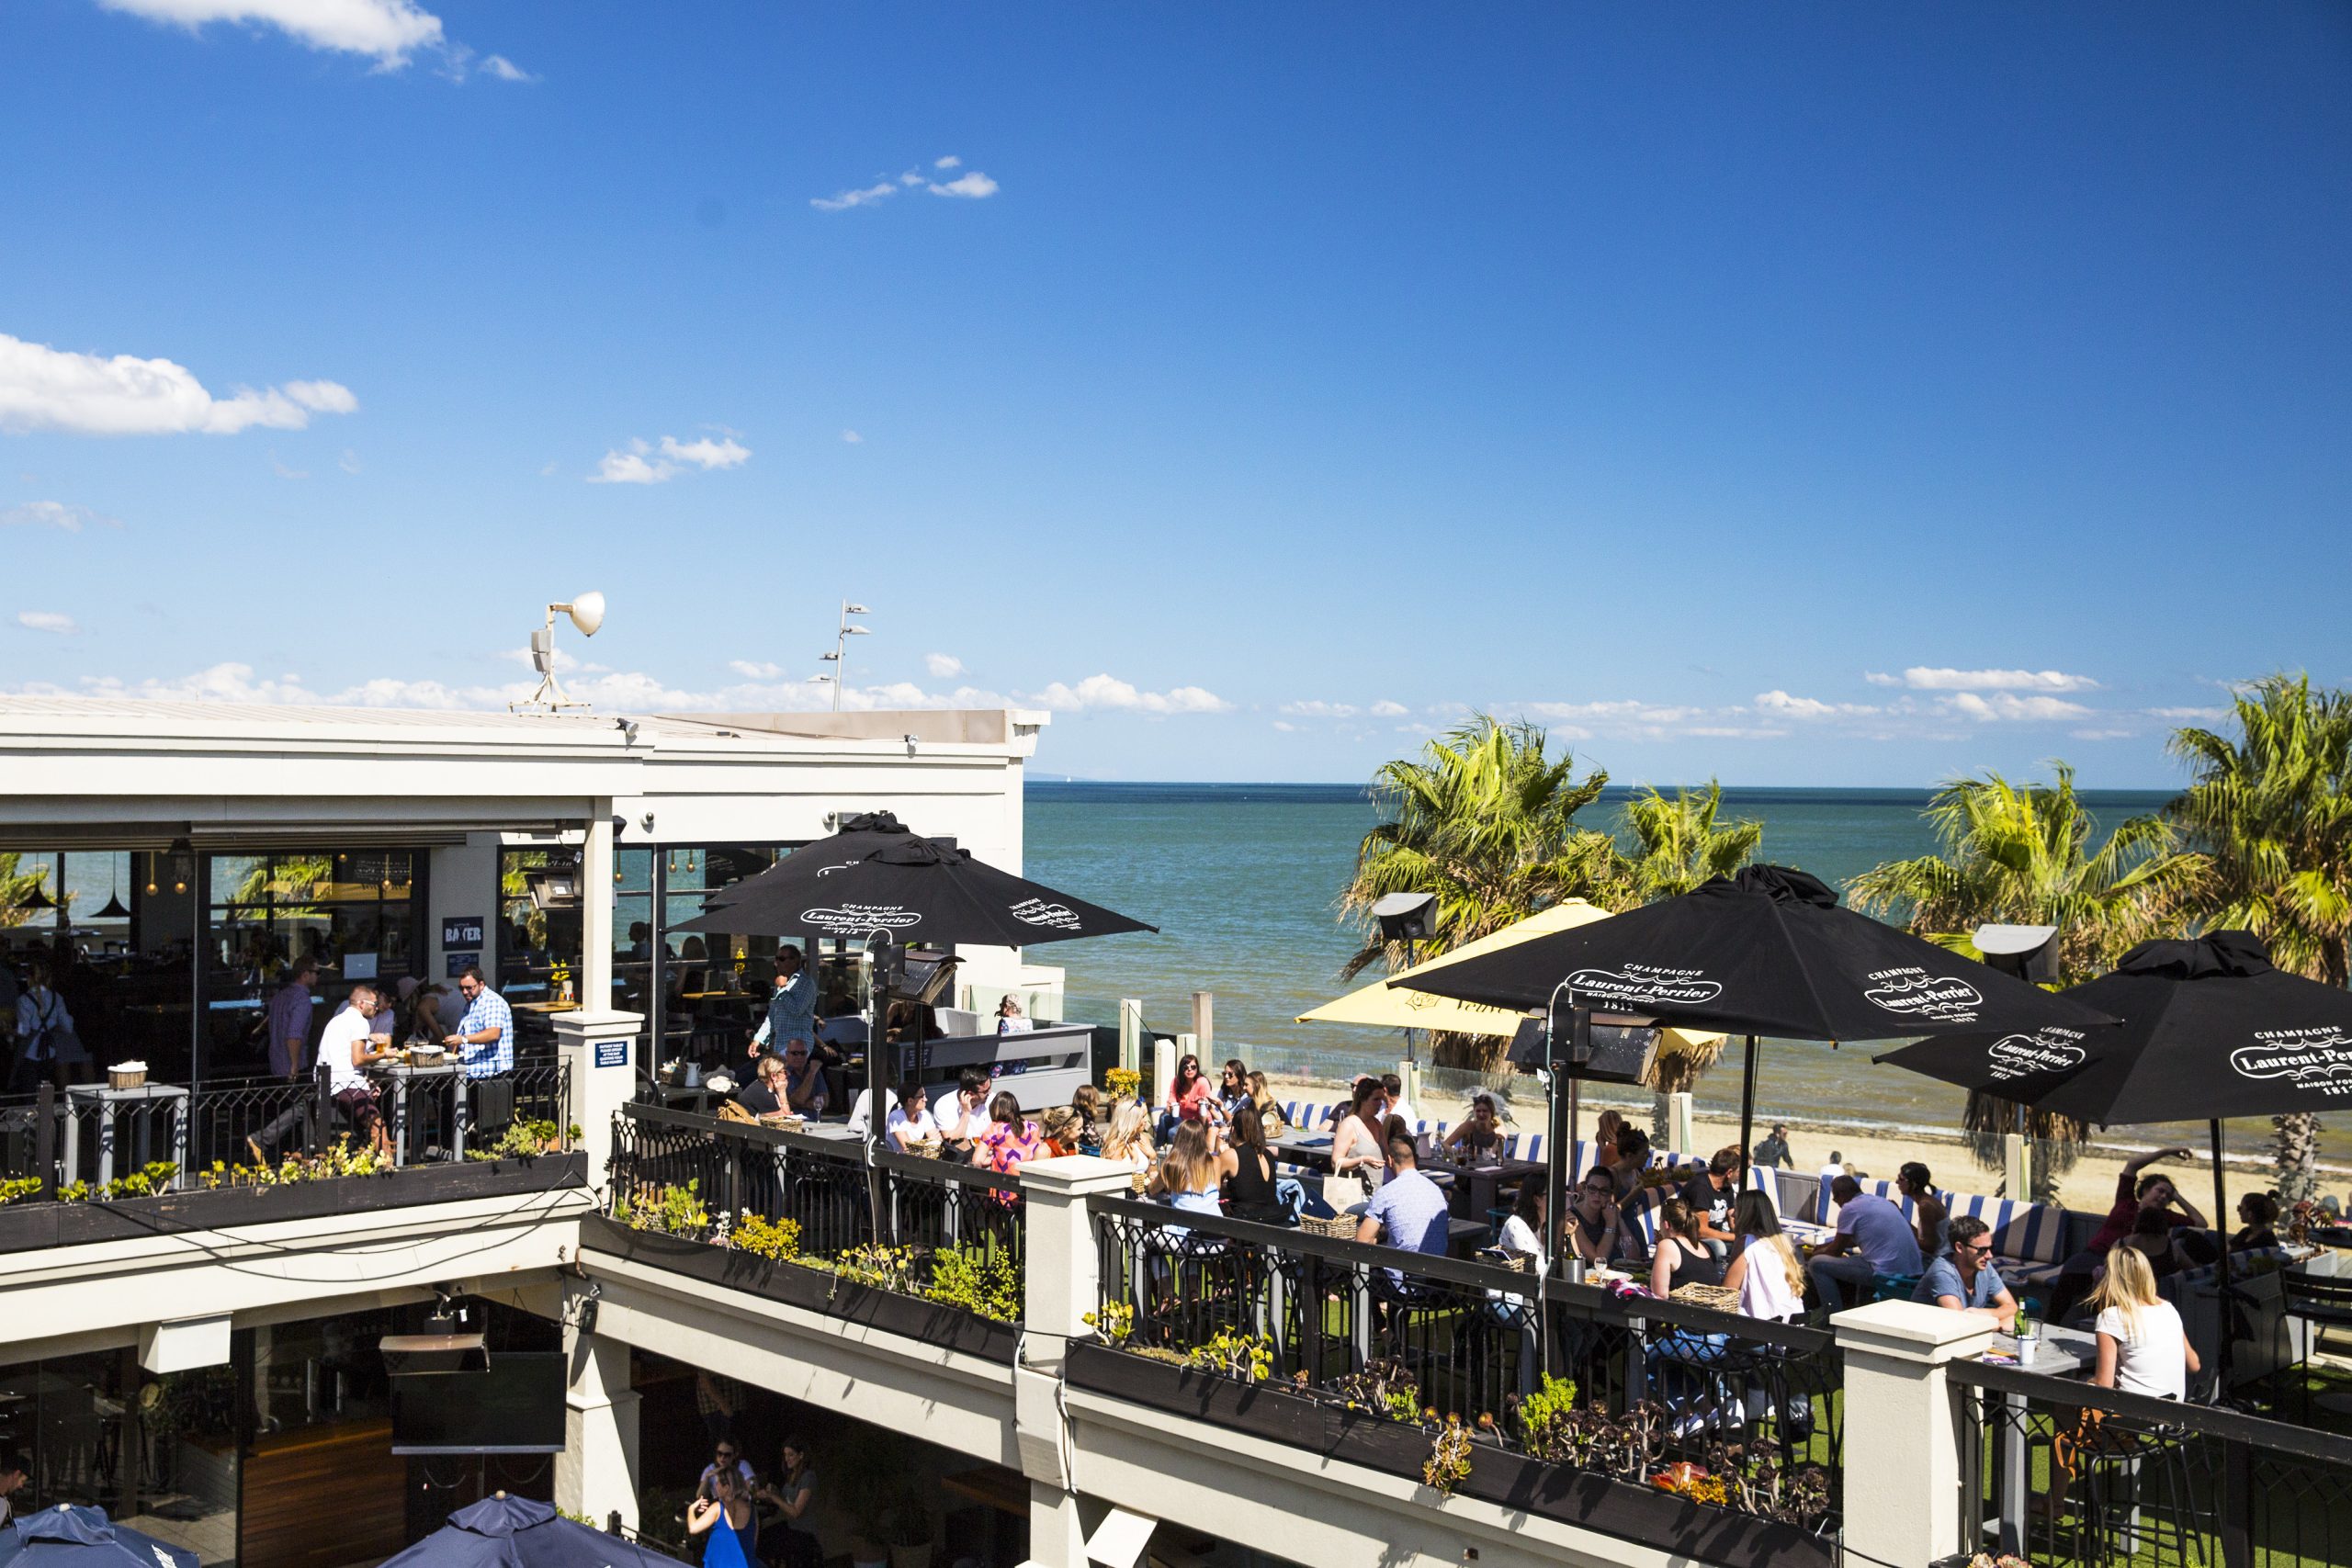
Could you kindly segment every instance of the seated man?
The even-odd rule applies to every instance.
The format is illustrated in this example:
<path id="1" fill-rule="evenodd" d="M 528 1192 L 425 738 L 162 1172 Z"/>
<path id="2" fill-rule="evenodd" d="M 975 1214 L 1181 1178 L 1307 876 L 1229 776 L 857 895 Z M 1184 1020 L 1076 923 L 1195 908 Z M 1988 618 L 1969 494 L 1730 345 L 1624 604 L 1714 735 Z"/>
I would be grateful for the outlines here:
<path id="1" fill-rule="evenodd" d="M 1694 1177 L 1683 1190 L 1681 1197 L 1697 1224 L 1699 1240 L 1718 1264 L 1726 1260 L 1730 1246 L 1736 1240 L 1732 1229 L 1732 1213 L 1736 1199 L 1735 1181 L 1741 1161 L 1739 1149 L 1735 1145 L 1715 1152 L 1702 1172 Z"/>
<path id="2" fill-rule="evenodd" d="M 1990 1318 L 2005 1332 L 2014 1328 L 2018 1304 L 1992 1264 L 1991 1228 L 1984 1220 L 1963 1215 L 1949 1221 L 1949 1255 L 1930 1259 L 1912 1298 L 1916 1302 Z"/>
<path id="3" fill-rule="evenodd" d="M 1390 1137 L 1387 1146 L 1389 1177 L 1369 1201 L 1355 1239 L 1365 1244 L 1385 1241 L 1389 1246 L 1442 1256 L 1448 1251 L 1451 1213 L 1443 1190 L 1419 1170 L 1414 1140 L 1409 1135 Z M 1391 1284 L 1401 1282 L 1398 1274 L 1389 1271 Z"/>
<path id="4" fill-rule="evenodd" d="M 821 1117 L 826 1107 L 829 1090 L 821 1065 L 812 1059 L 808 1042 L 798 1040 L 788 1044 L 783 1058 L 785 1069 L 784 1077 L 789 1109 L 794 1113 L 811 1119 Z"/>
<path id="5" fill-rule="evenodd" d="M 1855 1178 L 1841 1175 L 1832 1183 L 1831 1197 L 1838 1206 L 1835 1235 L 1810 1258 L 1808 1271 L 1826 1306 L 1834 1313 L 1865 1299 L 1876 1277 L 1920 1274 L 1923 1261 L 1916 1235 L 1899 1209 L 1887 1200 L 1863 1192 Z"/>

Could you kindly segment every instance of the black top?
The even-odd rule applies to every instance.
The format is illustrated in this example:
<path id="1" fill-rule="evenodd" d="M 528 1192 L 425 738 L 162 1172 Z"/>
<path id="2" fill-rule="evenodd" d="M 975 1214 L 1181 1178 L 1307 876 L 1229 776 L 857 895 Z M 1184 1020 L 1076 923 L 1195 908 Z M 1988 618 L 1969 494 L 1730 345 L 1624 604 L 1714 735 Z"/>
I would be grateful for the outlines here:
<path id="1" fill-rule="evenodd" d="M 1690 1181 L 1683 1190 L 1683 1201 L 1694 1217 L 1703 1221 L 1713 1228 L 1728 1233 L 1730 1229 L 1735 1193 L 1730 1185 L 1717 1190 L 1708 1176 L 1703 1172 Z"/>
<path id="2" fill-rule="evenodd" d="M 756 1116 L 775 1114 L 785 1110 L 770 1089 L 766 1079 L 756 1079 L 738 1092 L 734 1098 L 738 1103 Z"/>
<path id="3" fill-rule="evenodd" d="M 1276 1194 L 1269 1156 L 1247 1145 L 1237 1148 L 1238 1169 L 1226 1181 L 1225 1191 L 1229 1213 L 1234 1218 L 1269 1224 L 1288 1224 L 1291 1217 L 1288 1210 Z"/>
<path id="4" fill-rule="evenodd" d="M 1720 1285 L 1723 1278 L 1723 1265 L 1715 1260 L 1703 1247 L 1696 1247 L 1679 1236 L 1671 1238 L 1676 1250 L 1677 1261 L 1669 1280 L 1668 1293 L 1691 1284 Z M 1668 1237 L 1661 1236 L 1660 1246 L 1668 1245 Z"/>

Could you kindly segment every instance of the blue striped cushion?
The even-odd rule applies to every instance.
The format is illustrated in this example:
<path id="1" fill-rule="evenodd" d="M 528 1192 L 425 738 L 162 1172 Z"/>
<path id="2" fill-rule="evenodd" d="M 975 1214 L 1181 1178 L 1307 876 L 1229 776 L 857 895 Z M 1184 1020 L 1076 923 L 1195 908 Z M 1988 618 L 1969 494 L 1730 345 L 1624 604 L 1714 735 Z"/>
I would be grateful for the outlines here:
<path id="1" fill-rule="evenodd" d="M 1746 1184 L 1747 1188 L 1765 1193 L 1776 1213 L 1786 1215 L 1774 1169 L 1751 1165 L 1748 1168 Z"/>

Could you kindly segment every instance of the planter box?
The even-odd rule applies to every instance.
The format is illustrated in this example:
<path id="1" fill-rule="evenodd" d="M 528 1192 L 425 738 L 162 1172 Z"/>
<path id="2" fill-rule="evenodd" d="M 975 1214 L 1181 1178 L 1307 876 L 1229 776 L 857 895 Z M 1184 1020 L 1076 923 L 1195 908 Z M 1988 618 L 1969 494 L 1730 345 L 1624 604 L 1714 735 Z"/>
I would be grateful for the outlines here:
<path id="1" fill-rule="evenodd" d="M 1832 1542 L 1792 1527 L 1695 1503 L 1641 1485 L 1541 1462 L 1484 1444 L 1474 1445 L 1472 1472 L 1456 1489 L 1460 1494 L 1726 1568 L 1833 1568 L 1837 1554 Z M 1418 1478 L 1430 1451 L 1431 1435 L 1417 1427 L 1336 1406 L 1271 1385 L 1250 1385 L 1089 1342 L 1072 1343 L 1066 1362 L 1068 1381 L 1075 1386 L 1390 1473 Z"/>
<path id="2" fill-rule="evenodd" d="M 657 1233 L 637 1231 L 599 1214 L 582 1220 L 582 1248 L 606 1252 L 698 1280 L 1001 1363 L 1011 1364 L 1020 1336 L 1020 1325 L 984 1318 L 972 1313 L 845 1280 L 828 1271 Z"/>
<path id="3" fill-rule="evenodd" d="M 277 1186 L 187 1190 L 153 1197 L 77 1203 L 18 1202 L 0 1209 L 0 1253 L 279 1223 L 499 1196 L 581 1188 L 586 1184 L 586 1155 L 576 1152 L 531 1158 L 424 1166 L 375 1176 L 345 1178 Z"/>

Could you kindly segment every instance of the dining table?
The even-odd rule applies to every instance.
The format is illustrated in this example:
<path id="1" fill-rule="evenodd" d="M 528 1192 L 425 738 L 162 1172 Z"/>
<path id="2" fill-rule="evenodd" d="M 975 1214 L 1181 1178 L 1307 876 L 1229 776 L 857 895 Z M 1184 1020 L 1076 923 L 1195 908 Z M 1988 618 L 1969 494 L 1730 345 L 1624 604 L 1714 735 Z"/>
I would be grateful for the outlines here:
<path id="1" fill-rule="evenodd" d="M 394 1168 L 399 1168 L 407 1164 L 411 1102 L 420 1092 L 438 1095 L 444 1089 L 451 1089 L 451 1158 L 464 1159 L 469 1109 L 459 1058 L 446 1055 L 441 1059 L 413 1064 L 404 1060 L 379 1063 L 366 1069 L 372 1077 L 380 1080 L 390 1103 L 389 1121 Z"/>

